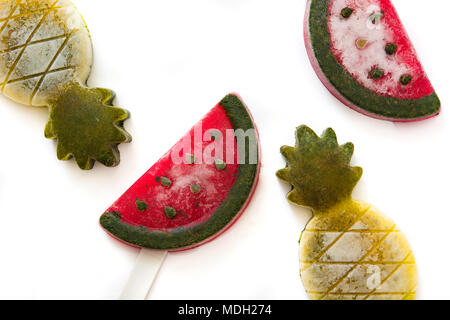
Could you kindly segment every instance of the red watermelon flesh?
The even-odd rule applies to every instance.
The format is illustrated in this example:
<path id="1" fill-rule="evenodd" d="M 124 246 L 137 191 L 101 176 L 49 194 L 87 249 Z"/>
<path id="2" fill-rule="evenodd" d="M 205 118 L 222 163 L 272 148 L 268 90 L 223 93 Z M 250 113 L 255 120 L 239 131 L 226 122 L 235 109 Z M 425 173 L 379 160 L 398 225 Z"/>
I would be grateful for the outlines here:
<path id="1" fill-rule="evenodd" d="M 321 80 L 332 93 L 345 104 L 363 113 L 378 118 L 397 121 L 407 121 L 424 119 L 438 114 L 440 103 L 437 98 L 426 101 L 430 110 L 419 110 L 422 106 L 414 106 L 414 101 L 433 96 L 435 92 L 420 62 L 412 43 L 409 38 L 395 9 L 390 0 L 308 0 L 305 23 L 305 40 L 308 54 L 315 70 Z M 320 48 L 319 41 L 313 41 L 313 37 L 320 38 L 314 34 L 314 28 L 322 28 L 321 23 L 316 12 L 311 15 L 311 10 L 320 6 L 324 7 L 327 11 L 322 13 L 326 20 L 327 33 L 322 33 L 322 37 L 328 37 L 329 49 L 332 55 L 339 65 L 361 86 L 374 94 L 366 94 L 364 99 L 358 99 L 362 91 L 358 88 L 347 88 L 353 84 L 346 83 L 345 79 L 334 76 L 336 72 L 331 65 L 321 55 L 324 47 Z M 383 70 L 382 76 L 374 79 L 371 74 L 371 70 Z M 397 99 L 385 102 L 385 107 L 379 98 L 384 96 Z M 388 54 L 386 49 L 389 44 L 395 45 L 394 53 Z M 343 17 L 343 10 L 348 8 L 352 10 L 349 16 Z M 403 76 L 410 76 L 411 80 L 406 84 L 401 81 Z M 403 104 L 407 107 L 402 110 L 398 110 Z M 379 106 L 370 107 L 378 102 Z M 410 110 L 406 111 L 409 106 Z"/>
<path id="2" fill-rule="evenodd" d="M 226 171 L 220 171 L 215 168 L 215 164 L 178 164 L 174 165 L 171 159 L 172 148 L 134 185 L 108 210 L 122 212 L 123 221 L 131 225 L 148 227 L 149 229 L 166 230 L 203 222 L 209 218 L 211 214 L 226 199 L 228 192 L 236 180 L 237 164 L 229 164 Z M 225 134 L 225 130 L 232 129 L 230 122 L 221 108 L 217 105 L 202 121 L 202 137 L 209 128 L 221 128 L 221 132 Z M 167 219 L 164 213 L 164 208 L 170 206 L 182 212 L 173 219 Z M 136 199 L 147 202 L 149 209 L 143 213 L 138 210 L 135 203 Z M 202 186 L 202 192 L 194 196 L 190 189 L 192 183 Z M 165 187 L 159 182 L 162 177 L 169 178 L 173 183 L 169 188 Z M 194 146 L 194 128 L 188 134 L 191 138 L 192 149 Z M 202 142 L 202 150 L 211 143 Z M 176 144 L 175 148 L 183 143 L 183 139 Z M 196 202 L 201 203 L 197 209 Z"/>
<path id="3" fill-rule="evenodd" d="M 235 129 L 239 129 L 230 117 L 242 117 L 250 120 L 255 131 L 251 115 L 246 107 L 235 108 L 231 111 L 219 103 L 170 150 L 154 165 L 122 196 L 105 212 L 110 218 L 112 212 L 121 220 L 114 223 L 101 221 L 103 227 L 113 236 L 134 246 L 173 250 L 185 249 L 195 247 L 213 239 L 230 227 L 240 216 L 248 204 L 257 184 L 260 163 L 255 164 L 256 172 L 250 176 L 250 181 L 240 181 L 240 171 L 244 171 L 248 168 L 241 166 L 239 161 L 243 155 L 238 154 L 236 138 L 227 139 L 227 135 Z M 233 209 L 237 212 L 230 214 L 230 209 L 224 213 L 222 206 L 227 202 L 230 192 L 236 185 L 243 182 L 251 184 L 241 196 L 246 198 L 241 200 L 242 205 Z M 225 220 L 220 220 L 221 226 L 210 225 L 211 230 L 200 230 L 198 226 L 206 225 L 220 209 Z M 139 236 L 128 238 L 134 230 L 141 232 Z M 234 98 L 234 102 L 241 100 L 235 95 L 229 95 L 229 100 Z M 178 155 L 181 162 L 173 159 L 173 154 Z M 224 166 L 220 160 L 216 166 L 216 159 L 223 160 Z M 223 144 L 220 149 L 212 149 Z M 212 134 L 220 138 L 213 139 Z M 256 150 L 259 154 L 259 143 Z M 190 141 L 189 145 L 184 141 Z"/>

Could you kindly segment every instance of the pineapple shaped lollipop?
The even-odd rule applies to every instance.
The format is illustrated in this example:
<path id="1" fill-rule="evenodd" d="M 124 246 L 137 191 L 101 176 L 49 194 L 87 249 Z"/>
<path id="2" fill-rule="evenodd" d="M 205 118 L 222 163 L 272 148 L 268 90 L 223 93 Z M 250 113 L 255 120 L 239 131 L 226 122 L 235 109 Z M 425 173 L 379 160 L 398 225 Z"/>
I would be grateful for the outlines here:
<path id="1" fill-rule="evenodd" d="M 302 280 L 310 298 L 316 300 L 348 299 L 367 300 L 377 299 L 410 300 L 415 299 L 417 282 L 417 271 L 413 253 L 404 234 L 398 229 L 394 222 L 372 206 L 352 200 L 352 192 L 362 175 L 362 169 L 358 167 L 351 167 L 350 163 L 354 148 L 353 144 L 349 143 L 342 146 L 338 144 L 335 132 L 331 129 L 326 130 L 322 137 L 318 137 L 310 128 L 303 126 L 297 129 L 296 147 L 285 146 L 280 149 L 288 164 L 286 168 L 278 171 L 277 176 L 282 180 L 291 184 L 293 188 L 287 199 L 294 204 L 312 209 L 314 215 L 303 232 L 300 241 L 300 266 Z"/>
<path id="2" fill-rule="evenodd" d="M 19 103 L 36 107 L 49 107 L 50 117 L 45 130 L 45 137 L 57 140 L 57 155 L 60 160 L 67 160 L 73 157 L 81 169 L 91 169 L 97 160 L 106 166 L 116 166 L 119 162 L 118 144 L 131 141 L 131 136 L 124 130 L 123 123 L 130 115 L 126 110 L 111 106 L 114 94 L 111 90 L 96 88 L 87 88 L 85 84 L 89 76 L 92 63 L 92 46 L 88 30 L 80 14 L 70 0 L 0 0 L 0 89 L 3 94 Z"/>

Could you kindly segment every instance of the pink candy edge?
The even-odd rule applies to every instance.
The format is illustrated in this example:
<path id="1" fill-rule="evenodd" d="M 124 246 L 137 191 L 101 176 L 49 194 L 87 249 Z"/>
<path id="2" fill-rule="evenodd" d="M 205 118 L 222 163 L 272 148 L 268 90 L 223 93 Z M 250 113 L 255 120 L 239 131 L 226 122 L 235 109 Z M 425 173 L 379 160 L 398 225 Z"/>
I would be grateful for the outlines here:
<path id="1" fill-rule="evenodd" d="M 331 84 L 323 72 L 319 65 L 314 53 L 311 43 L 310 39 L 309 24 L 310 6 L 312 0 L 308 0 L 306 5 L 306 9 L 304 21 L 304 40 L 307 54 L 314 70 L 320 80 L 332 95 L 345 105 L 358 112 L 372 118 L 388 121 L 400 123 L 415 122 L 424 120 L 432 118 L 437 116 L 441 113 L 439 112 L 432 115 L 420 118 L 408 119 L 401 119 L 385 117 L 374 114 L 367 111 L 357 106 L 348 100 L 338 92 L 336 88 Z"/>

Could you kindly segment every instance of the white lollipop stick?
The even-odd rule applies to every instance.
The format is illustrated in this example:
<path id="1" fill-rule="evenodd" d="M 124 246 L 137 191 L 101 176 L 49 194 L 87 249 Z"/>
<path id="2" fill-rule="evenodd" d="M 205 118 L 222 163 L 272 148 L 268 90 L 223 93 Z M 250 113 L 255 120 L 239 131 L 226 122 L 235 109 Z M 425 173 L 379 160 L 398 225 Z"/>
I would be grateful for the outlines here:
<path id="1" fill-rule="evenodd" d="M 150 290 L 169 251 L 162 251 L 145 249 L 141 249 L 134 268 L 126 285 L 120 297 L 121 300 L 146 300 Z"/>

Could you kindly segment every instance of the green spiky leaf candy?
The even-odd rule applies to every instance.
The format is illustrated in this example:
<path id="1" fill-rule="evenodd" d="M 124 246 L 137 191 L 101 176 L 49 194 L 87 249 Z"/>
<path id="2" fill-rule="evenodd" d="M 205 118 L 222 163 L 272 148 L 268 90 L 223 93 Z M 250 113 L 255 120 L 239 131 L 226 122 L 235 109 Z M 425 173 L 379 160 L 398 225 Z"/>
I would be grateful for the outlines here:
<path id="1" fill-rule="evenodd" d="M 17 102 L 31 106 L 49 108 L 50 116 L 45 132 L 47 138 L 57 140 L 57 155 L 60 160 L 67 160 L 73 157 L 81 169 L 91 169 L 96 160 L 109 167 L 118 165 L 120 159 L 117 144 L 131 141 L 131 136 L 124 130 L 123 123 L 129 116 L 128 111 L 112 106 L 114 94 L 111 90 L 97 88 L 91 89 L 85 86 L 90 73 L 92 62 L 92 46 L 89 32 L 80 14 L 70 0 L 29 0 L 25 1 L 5 0 L 0 3 L 0 16 L 3 17 L 0 27 L 2 35 L 0 46 L 0 89 L 3 94 Z"/>
<path id="2" fill-rule="evenodd" d="M 59 160 L 65 160 L 74 157 L 80 168 L 91 169 L 95 160 L 108 167 L 116 166 L 119 161 L 119 154 L 116 145 L 131 140 L 130 135 L 123 129 L 123 121 L 129 117 L 129 113 L 125 110 L 110 105 L 114 95 L 112 91 L 104 89 L 91 89 L 76 84 L 67 86 L 67 91 L 50 102 L 50 117 L 45 130 L 45 136 L 50 139 L 57 139 L 57 155 Z"/>
<path id="3" fill-rule="evenodd" d="M 297 129 L 297 142 L 295 147 L 283 146 L 281 152 L 288 162 L 288 167 L 278 172 L 278 177 L 283 180 L 292 184 L 295 188 L 288 194 L 288 199 L 293 203 L 315 209 L 325 209 L 330 207 L 341 201 L 350 197 L 353 189 L 362 176 L 362 169 L 358 167 L 351 167 L 350 164 L 354 149 L 353 143 L 349 143 L 339 147 L 335 133 L 332 129 L 327 129 L 322 138 L 318 137 L 310 128 L 303 126 Z"/>
<path id="4" fill-rule="evenodd" d="M 398 228 L 393 221 L 371 205 L 353 200 L 352 192 L 362 175 L 362 168 L 350 166 L 354 148 L 353 144 L 339 145 L 335 133 L 332 129 L 327 129 L 320 138 L 309 127 L 302 126 L 297 129 L 295 147 L 284 146 L 280 149 L 287 162 L 287 166 L 277 172 L 277 177 L 293 186 L 287 197 L 291 203 L 312 209 L 314 214 L 301 235 L 300 242 L 300 267 L 302 280 L 309 297 L 315 300 L 370 300 L 379 299 L 406 300 L 415 299 L 417 283 L 417 269 L 413 253 L 405 236 Z"/>

